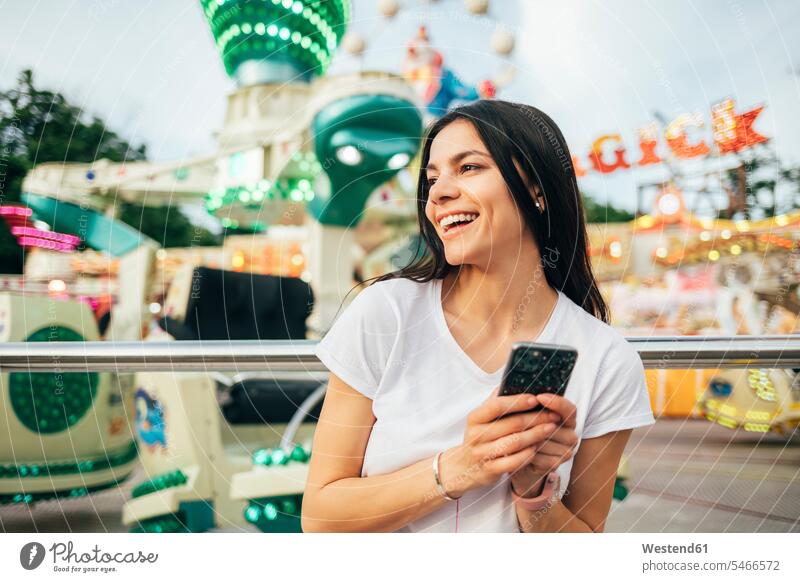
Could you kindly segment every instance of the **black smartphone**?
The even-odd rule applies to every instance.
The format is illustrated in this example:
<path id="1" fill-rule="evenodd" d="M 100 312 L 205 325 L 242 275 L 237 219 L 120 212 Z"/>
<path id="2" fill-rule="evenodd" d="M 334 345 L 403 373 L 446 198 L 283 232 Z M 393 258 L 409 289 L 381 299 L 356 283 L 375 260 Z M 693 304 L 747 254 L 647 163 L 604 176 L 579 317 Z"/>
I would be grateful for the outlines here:
<path id="1" fill-rule="evenodd" d="M 566 387 L 577 360 L 578 352 L 572 347 L 560 345 L 525 342 L 518 342 L 513 344 L 510 356 L 503 374 L 502 382 L 498 392 L 499 396 L 512 395 L 524 393 L 536 394 L 549 393 L 564 396 Z M 542 409 L 541 404 L 532 410 Z"/>

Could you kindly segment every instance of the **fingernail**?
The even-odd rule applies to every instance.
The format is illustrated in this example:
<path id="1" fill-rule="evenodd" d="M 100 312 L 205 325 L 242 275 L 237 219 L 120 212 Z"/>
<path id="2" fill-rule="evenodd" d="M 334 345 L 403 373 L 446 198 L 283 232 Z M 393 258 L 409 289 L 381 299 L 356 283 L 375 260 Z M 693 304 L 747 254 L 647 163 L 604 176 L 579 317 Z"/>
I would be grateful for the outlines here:
<path id="1" fill-rule="evenodd" d="M 527 404 L 531 405 L 536 404 L 537 400 L 535 396 L 530 396 L 527 400 Z"/>
<path id="2" fill-rule="evenodd" d="M 556 427 L 555 426 L 554 424 L 546 424 L 544 428 L 545 432 L 549 433 L 554 431 Z"/>
<path id="3" fill-rule="evenodd" d="M 553 482 L 554 482 L 556 478 L 556 474 L 555 473 L 551 473 L 548 477 L 548 481 L 552 483 Z"/>

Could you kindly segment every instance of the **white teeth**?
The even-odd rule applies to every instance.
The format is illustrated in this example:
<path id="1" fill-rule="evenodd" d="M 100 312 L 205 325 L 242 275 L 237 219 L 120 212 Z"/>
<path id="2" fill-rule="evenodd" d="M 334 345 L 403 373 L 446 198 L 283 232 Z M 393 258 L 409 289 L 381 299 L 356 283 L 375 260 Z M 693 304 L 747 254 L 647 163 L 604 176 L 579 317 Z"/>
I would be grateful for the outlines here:
<path id="1" fill-rule="evenodd" d="M 450 215 L 440 220 L 440 227 L 444 228 L 454 223 L 459 222 L 471 221 L 475 220 L 479 216 L 476 214 L 457 214 L 455 215 Z"/>

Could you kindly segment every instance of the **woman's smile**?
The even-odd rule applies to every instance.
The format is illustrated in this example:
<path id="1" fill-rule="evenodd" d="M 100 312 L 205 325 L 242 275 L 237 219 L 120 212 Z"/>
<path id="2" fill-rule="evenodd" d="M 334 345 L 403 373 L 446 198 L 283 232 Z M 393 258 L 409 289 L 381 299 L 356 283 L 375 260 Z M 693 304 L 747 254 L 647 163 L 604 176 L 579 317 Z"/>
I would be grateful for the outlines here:
<path id="1" fill-rule="evenodd" d="M 457 222 L 449 223 L 445 223 L 442 227 L 442 232 L 441 236 L 442 240 L 448 240 L 457 237 L 472 226 L 479 219 L 479 215 L 475 214 L 467 216 L 466 220 L 458 220 Z"/>

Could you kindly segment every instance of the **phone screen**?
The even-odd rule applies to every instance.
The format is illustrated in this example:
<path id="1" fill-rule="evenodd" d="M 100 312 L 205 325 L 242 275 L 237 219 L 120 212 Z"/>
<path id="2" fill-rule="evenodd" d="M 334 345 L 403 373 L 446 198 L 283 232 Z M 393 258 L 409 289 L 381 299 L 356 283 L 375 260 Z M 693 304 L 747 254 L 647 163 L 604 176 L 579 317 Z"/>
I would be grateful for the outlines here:
<path id="1" fill-rule="evenodd" d="M 504 373 L 499 395 L 513 395 L 523 393 L 539 394 L 546 393 L 551 393 L 563 396 L 568 382 L 577 359 L 577 351 L 573 348 L 565 346 L 529 343 L 519 343 L 514 345 Z"/>

